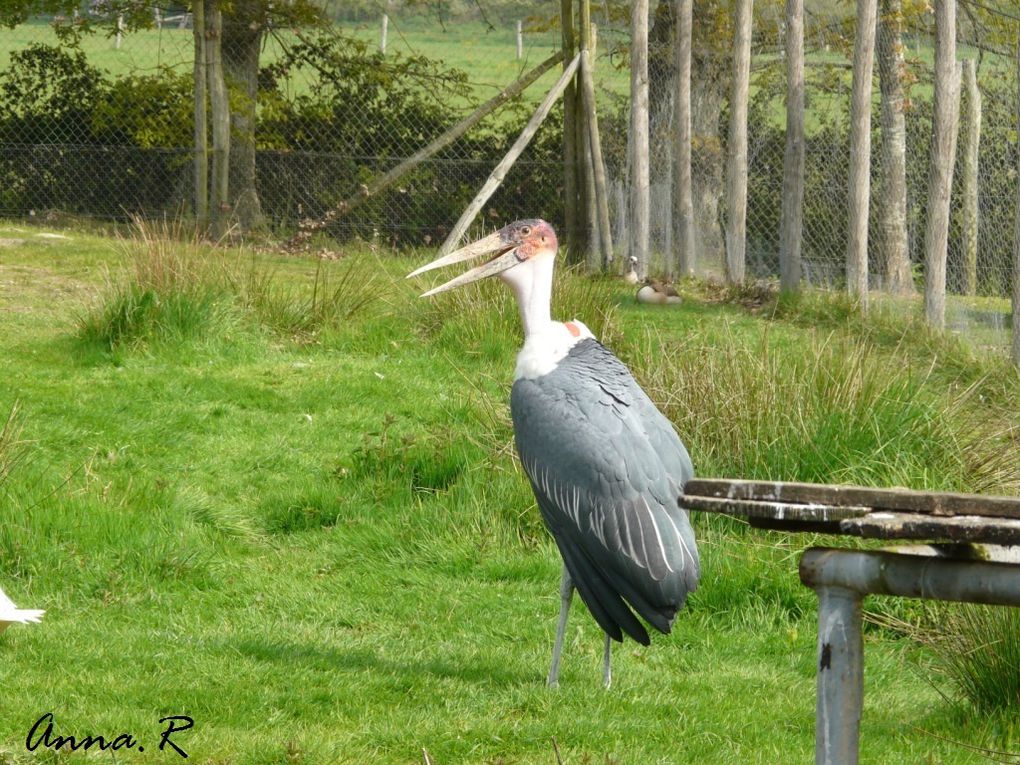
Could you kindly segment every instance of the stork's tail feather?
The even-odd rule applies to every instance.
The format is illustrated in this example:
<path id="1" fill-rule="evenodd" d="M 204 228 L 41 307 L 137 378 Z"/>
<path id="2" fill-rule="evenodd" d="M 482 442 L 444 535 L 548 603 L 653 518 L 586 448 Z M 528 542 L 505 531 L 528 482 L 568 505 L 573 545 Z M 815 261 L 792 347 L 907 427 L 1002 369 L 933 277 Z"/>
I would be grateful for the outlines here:
<path id="1" fill-rule="evenodd" d="M 561 545 L 561 553 L 568 571 L 582 599 L 604 632 L 618 642 L 622 642 L 622 631 L 641 645 L 650 645 L 650 638 L 648 632 L 621 597 L 619 588 L 614 586 L 592 563 L 580 549 L 568 549 L 568 545 Z"/>

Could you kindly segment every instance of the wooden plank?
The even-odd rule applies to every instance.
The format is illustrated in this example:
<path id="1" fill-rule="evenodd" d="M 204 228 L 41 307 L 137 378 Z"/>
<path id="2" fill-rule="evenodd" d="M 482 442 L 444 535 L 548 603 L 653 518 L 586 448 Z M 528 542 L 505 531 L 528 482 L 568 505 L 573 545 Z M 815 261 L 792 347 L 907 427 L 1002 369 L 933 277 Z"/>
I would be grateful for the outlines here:
<path id="1" fill-rule="evenodd" d="M 1020 519 L 1008 519 L 1000 518 L 990 521 L 987 517 L 962 515 L 946 517 L 908 513 L 875 512 L 862 517 L 842 520 L 839 525 L 841 533 L 870 538 L 891 539 L 918 539 L 1010 545 L 1020 544 Z"/>
<path id="2" fill-rule="evenodd" d="M 766 518 L 781 521 L 788 520 L 801 522 L 810 521 L 836 522 L 843 519 L 864 516 L 871 510 L 867 507 L 837 506 L 826 504 L 798 504 L 776 501 L 723 498 L 711 498 L 685 493 L 679 503 L 687 509 L 721 513 L 750 518 Z"/>
<path id="3" fill-rule="evenodd" d="M 787 482 L 751 481 L 720 479 L 693 479 L 685 485 L 684 505 L 690 505 L 696 498 L 724 498 L 728 500 L 747 500 L 795 505 L 827 505 L 833 507 L 845 507 L 852 506 L 894 511 L 905 511 L 937 516 L 978 515 L 987 517 L 1020 519 L 1020 498 L 879 488 Z"/>

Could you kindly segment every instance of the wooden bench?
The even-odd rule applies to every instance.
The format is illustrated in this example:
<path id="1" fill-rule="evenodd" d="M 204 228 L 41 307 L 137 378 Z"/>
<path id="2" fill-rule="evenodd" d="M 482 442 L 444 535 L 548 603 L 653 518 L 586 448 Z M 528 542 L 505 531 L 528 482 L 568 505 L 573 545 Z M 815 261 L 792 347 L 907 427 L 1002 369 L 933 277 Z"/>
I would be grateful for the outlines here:
<path id="1" fill-rule="evenodd" d="M 799 567 L 801 582 L 818 593 L 819 610 L 816 718 L 816 764 L 852 765 L 858 762 L 859 729 L 863 697 L 863 653 L 861 603 L 868 594 L 1015 606 L 1020 608 L 1020 499 L 974 495 L 797 483 L 710 479 L 694 479 L 687 483 L 680 504 L 690 510 L 719 513 L 746 519 L 752 526 L 786 532 L 811 532 L 926 543 L 867 551 L 811 547 L 802 556 Z"/>

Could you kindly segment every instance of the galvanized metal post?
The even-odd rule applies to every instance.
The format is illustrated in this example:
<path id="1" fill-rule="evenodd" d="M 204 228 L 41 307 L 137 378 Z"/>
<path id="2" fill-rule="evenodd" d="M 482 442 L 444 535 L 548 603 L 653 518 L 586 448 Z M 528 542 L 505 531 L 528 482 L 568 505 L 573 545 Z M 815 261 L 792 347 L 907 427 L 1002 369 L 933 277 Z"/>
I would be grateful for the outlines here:
<path id="1" fill-rule="evenodd" d="M 816 765 L 855 765 L 858 761 L 859 726 L 863 699 L 863 644 L 861 630 L 861 594 L 845 588 L 822 586 L 816 589 L 819 599 L 819 622 L 817 648 L 818 666 L 817 675 L 816 726 Z"/>
<path id="2" fill-rule="evenodd" d="M 863 697 L 863 657 L 861 605 L 865 594 L 879 594 L 928 599 L 1020 606 L 1020 566 L 1011 563 L 964 559 L 949 559 L 887 551 L 856 551 L 813 547 L 805 552 L 800 561 L 800 577 L 803 584 L 815 590 L 819 598 L 818 677 L 816 708 L 816 765 L 854 765 L 858 762 L 859 730 Z"/>

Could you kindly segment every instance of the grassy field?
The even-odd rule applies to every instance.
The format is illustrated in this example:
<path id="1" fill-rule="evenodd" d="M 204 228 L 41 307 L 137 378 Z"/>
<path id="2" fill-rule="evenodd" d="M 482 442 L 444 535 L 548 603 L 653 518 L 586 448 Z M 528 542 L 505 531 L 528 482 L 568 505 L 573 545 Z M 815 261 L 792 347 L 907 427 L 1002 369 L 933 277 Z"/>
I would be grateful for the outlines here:
<path id="1" fill-rule="evenodd" d="M 552 763 L 554 737 L 564 763 L 805 763 L 813 751 L 815 602 L 795 574 L 800 549 L 833 539 L 770 534 L 718 519 L 695 517 L 704 570 L 703 582 L 670 636 L 616 650 L 613 689 L 600 688 L 601 637 L 592 619 L 575 603 L 559 690 L 543 687 L 556 614 L 559 558 L 540 523 L 526 480 L 514 461 L 506 401 L 519 334 L 514 306 L 496 283 L 428 302 L 401 276 L 422 260 L 353 249 L 338 263 L 165 245 L 150 233 L 126 242 L 72 230 L 50 239 L 31 228 L 0 224 L 0 421 L 15 407 L 14 426 L 0 442 L 0 585 L 22 606 L 48 609 L 41 625 L 11 628 L 1 637 L 0 762 L 36 761 L 25 752 L 25 734 L 42 713 L 52 711 L 59 735 L 132 733 L 147 751 L 120 751 L 117 761 L 154 761 L 163 716 L 189 715 L 195 727 L 172 737 L 196 763 L 416 763 L 426 748 L 433 763 Z M 1020 391 L 1016 372 L 958 346 L 875 318 L 865 322 L 845 305 L 822 296 L 776 306 L 749 293 L 721 302 L 719 291 L 691 283 L 686 304 L 674 311 L 636 306 L 624 284 L 560 273 L 556 314 L 580 316 L 624 357 L 679 428 L 701 473 L 994 491 L 1016 490 L 1015 442 L 1002 441 Z M 1020 750 L 1016 711 L 977 713 L 961 702 L 927 647 L 897 631 L 871 626 L 868 630 L 862 760 L 889 763 L 985 761 L 974 746 Z M 875 599 L 867 608 L 898 620 L 921 617 L 917 604 Z"/>

